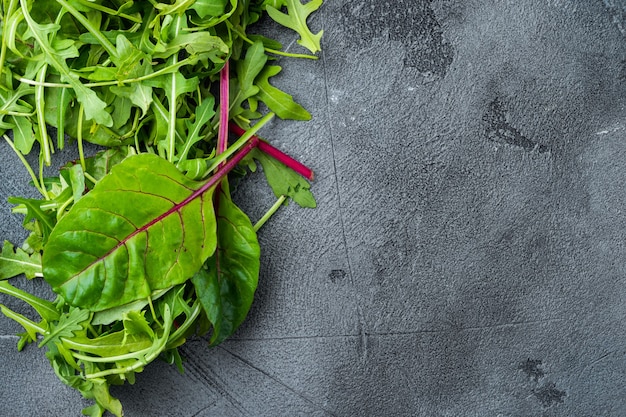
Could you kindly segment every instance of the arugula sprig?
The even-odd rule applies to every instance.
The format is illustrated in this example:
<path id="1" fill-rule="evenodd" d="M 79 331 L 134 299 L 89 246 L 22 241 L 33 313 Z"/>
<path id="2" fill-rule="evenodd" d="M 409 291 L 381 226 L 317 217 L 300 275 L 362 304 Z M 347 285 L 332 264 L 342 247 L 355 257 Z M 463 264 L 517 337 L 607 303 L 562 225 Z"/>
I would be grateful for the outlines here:
<path id="1" fill-rule="evenodd" d="M 316 206 L 309 189 L 313 171 L 255 135 L 274 115 L 285 119 L 308 120 L 312 117 L 292 96 L 269 83 L 281 70 L 276 57 L 316 58 L 322 33 L 313 34 L 306 23 L 309 16 L 321 6 L 322 0 L 305 3 L 293 0 L 217 0 L 176 1 L 0 0 L 0 133 L 27 170 L 41 198 L 11 197 L 15 213 L 22 214 L 29 236 L 20 248 L 6 241 L 0 253 L 0 293 L 17 298 L 34 309 L 37 317 L 29 317 L 0 304 L 1 312 L 24 327 L 17 349 L 34 342 L 44 350 L 58 378 L 95 403 L 82 412 L 89 416 L 122 415 L 122 404 L 110 395 L 109 386 L 135 381 L 135 374 L 158 357 L 183 369 L 178 347 L 193 335 L 206 335 L 211 346 L 221 342 L 238 329 L 249 311 L 258 281 L 260 255 L 256 232 L 289 198 L 305 208 Z M 254 224 L 232 199 L 227 174 L 256 168 L 258 161 L 278 201 Z M 299 44 L 313 54 L 283 51 L 280 43 L 251 31 L 264 14 L 299 35 Z M 41 276 L 59 296 L 53 302 L 28 293 L 7 281 L 20 274 L 30 280 Z M 76 142 L 79 158 L 66 164 L 57 177 L 45 177 L 43 166 L 50 165 L 56 150 Z M 145 274 L 128 274 L 124 259 L 144 265 Z M 105 148 L 90 158 L 83 154 L 85 140 Z M 32 169 L 24 156 L 39 151 L 39 168 Z M 195 235 L 206 249 L 193 252 Z M 130 288 L 122 298 L 119 283 Z M 49 127 L 56 128 L 56 139 L 49 134 Z M 229 130 L 237 137 L 229 144 Z"/>

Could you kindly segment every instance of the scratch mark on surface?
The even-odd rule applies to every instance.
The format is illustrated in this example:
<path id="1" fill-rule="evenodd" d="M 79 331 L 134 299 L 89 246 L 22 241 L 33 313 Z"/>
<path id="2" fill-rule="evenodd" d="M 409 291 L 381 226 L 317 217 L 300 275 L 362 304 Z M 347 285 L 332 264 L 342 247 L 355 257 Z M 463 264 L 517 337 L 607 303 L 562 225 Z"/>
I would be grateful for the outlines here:
<path id="1" fill-rule="evenodd" d="M 587 370 L 608 357 L 614 354 L 617 351 L 611 351 L 607 353 L 606 353 L 594 360 L 584 365 L 578 375 L 578 378 L 581 378 L 582 376 Z"/>
<path id="2" fill-rule="evenodd" d="M 331 106 L 332 101 L 330 91 L 329 93 L 327 66 L 326 58 L 324 50 L 321 50 L 322 66 L 324 77 L 324 83 L 326 102 L 326 115 L 328 118 L 328 132 L 330 140 L 331 149 L 333 164 L 333 172 L 335 179 L 335 185 L 341 230 L 350 281 L 353 287 L 357 288 L 355 284 L 352 263 L 348 247 L 345 229 L 344 212 L 342 204 L 338 172 L 336 161 L 335 138 L 331 115 L 333 114 Z M 362 307 L 361 297 L 358 291 L 355 292 L 357 300 L 356 308 L 358 316 L 357 329 L 361 337 L 362 360 L 364 364 L 367 360 L 368 354 L 368 348 L 366 330 L 367 327 L 364 313 Z M 325 9 L 321 14 L 322 22 L 322 26 L 326 28 L 326 14 Z"/>
<path id="3" fill-rule="evenodd" d="M 205 406 L 201 408 L 196 412 L 189 417 L 197 417 L 201 415 L 201 413 L 202 413 L 212 407 L 217 403 L 217 400 L 214 400 Z"/>
<path id="4" fill-rule="evenodd" d="M 185 363 L 185 369 L 188 370 L 190 375 L 194 377 L 203 385 L 213 389 L 223 398 L 229 402 L 240 412 L 245 415 L 252 415 L 243 405 L 240 401 L 231 394 L 214 371 L 209 365 L 201 366 L 192 360 Z M 186 356 L 191 356 L 184 345 L 179 348 Z"/>
<path id="5" fill-rule="evenodd" d="M 222 350 L 238 360 L 247 366 L 259 372 L 285 388 L 297 396 L 313 406 L 318 409 L 323 411 L 328 414 L 336 417 L 336 415 L 322 406 L 316 403 L 305 395 L 299 392 L 275 376 L 264 370 L 256 366 L 247 360 L 225 348 L 224 346 L 218 344 L 217 348 Z"/>
<path id="6" fill-rule="evenodd" d="M 538 325 L 551 324 L 551 323 L 565 321 L 565 319 L 559 318 L 555 318 L 553 319 L 548 319 L 533 321 L 525 321 L 505 323 L 499 323 L 491 324 L 480 326 L 458 327 L 457 328 L 458 331 L 477 331 L 497 329 L 503 329 L 524 326 Z"/>
<path id="7" fill-rule="evenodd" d="M 232 337 L 226 340 L 225 343 L 240 342 L 275 341 L 280 341 L 315 340 L 324 341 L 334 339 L 352 339 L 365 337 L 368 338 L 410 336 L 428 334 L 446 334 L 452 332 L 467 332 L 491 330 L 502 330 L 519 327 L 550 324 L 558 322 L 565 321 L 565 319 L 556 318 L 543 320 L 505 323 L 498 323 L 482 326 L 465 327 L 448 325 L 444 328 L 419 329 L 402 331 L 372 332 L 364 332 L 360 331 L 352 334 L 320 335 L 305 335 L 287 336 L 265 337 L 242 337 L 240 338 Z"/>

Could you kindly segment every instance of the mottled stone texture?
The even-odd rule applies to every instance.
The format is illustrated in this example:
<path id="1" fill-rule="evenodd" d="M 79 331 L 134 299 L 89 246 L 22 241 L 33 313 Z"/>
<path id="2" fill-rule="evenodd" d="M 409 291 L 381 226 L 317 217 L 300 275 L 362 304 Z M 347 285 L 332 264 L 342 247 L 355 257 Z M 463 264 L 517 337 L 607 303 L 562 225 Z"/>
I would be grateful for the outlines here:
<path id="1" fill-rule="evenodd" d="M 318 62 L 280 60 L 285 69 L 276 80 L 315 115 L 311 123 L 275 122 L 262 133 L 317 170 L 313 188 L 320 206 L 315 210 L 300 210 L 292 205 L 281 211 L 259 234 L 264 252 L 260 285 L 251 315 L 238 333 L 220 347 L 208 350 L 203 340 L 193 340 L 182 349 L 187 371 L 184 376 L 161 362 L 148 367 L 133 386 L 115 389 L 130 416 L 597 416 L 626 416 L 626 157 L 626 2 L 617 0 L 438 0 L 328 0 L 311 21 L 313 28 L 325 28 L 324 50 Z M 16 326 L 1 320 L 2 380 L 0 387 L 0 414 L 10 416 L 53 415 L 74 417 L 85 404 L 76 393 L 57 382 L 41 353 L 34 346 L 21 353 L 14 352 Z M 25 192 L 26 175 L 5 145 L 0 145 L 1 237 L 20 238 L 20 219 L 9 214 L 5 195 Z M 238 190 L 237 199 L 256 217 L 272 202 L 259 177 Z M 294 52 L 299 49 L 292 34 L 277 32 Z"/>

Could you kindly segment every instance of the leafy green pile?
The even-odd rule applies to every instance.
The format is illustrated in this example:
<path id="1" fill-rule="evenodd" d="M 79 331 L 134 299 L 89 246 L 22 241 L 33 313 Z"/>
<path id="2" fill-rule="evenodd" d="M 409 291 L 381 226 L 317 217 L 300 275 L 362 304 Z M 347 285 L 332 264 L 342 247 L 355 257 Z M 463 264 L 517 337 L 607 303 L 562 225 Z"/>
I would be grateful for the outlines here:
<path id="1" fill-rule="evenodd" d="M 284 119 L 307 120 L 312 116 L 289 95 L 269 83 L 281 70 L 275 59 L 280 56 L 316 59 L 322 33 L 312 34 L 306 19 L 321 6 L 322 0 L 215 0 L 130 1 L 121 0 L 2 0 L 0 20 L 0 134 L 24 164 L 42 198 L 10 197 L 14 212 L 24 214 L 24 227 L 31 233 L 20 248 L 5 240 L 0 257 L 0 292 L 20 299 L 32 307 L 40 317 L 33 319 L 0 305 L 2 313 L 24 326 L 17 349 L 35 341 L 45 352 L 60 380 L 96 402 L 83 413 L 98 417 L 107 411 L 121 417 L 122 404 L 109 393 L 110 384 L 134 383 L 135 374 L 159 357 L 183 369 L 177 348 L 191 335 L 208 335 L 210 346 L 221 342 L 236 330 L 248 313 L 258 281 L 260 254 L 256 231 L 289 198 L 303 207 L 316 207 L 308 187 L 313 172 L 255 135 L 274 115 Z M 255 225 L 231 199 L 229 174 L 241 177 L 259 163 L 278 201 Z M 264 16 L 296 32 L 305 54 L 286 53 L 279 43 L 249 30 Z M 20 274 L 29 279 L 41 276 L 58 296 L 51 302 L 22 290 L 7 281 Z M 76 144 L 80 159 L 66 163 L 57 177 L 45 177 L 43 167 L 51 164 L 55 150 L 65 148 L 67 142 Z M 83 141 L 102 146 L 102 150 L 91 157 L 84 156 Z M 23 156 L 39 150 L 39 169 L 34 171 Z M 238 139 L 229 146 L 229 131 Z"/>

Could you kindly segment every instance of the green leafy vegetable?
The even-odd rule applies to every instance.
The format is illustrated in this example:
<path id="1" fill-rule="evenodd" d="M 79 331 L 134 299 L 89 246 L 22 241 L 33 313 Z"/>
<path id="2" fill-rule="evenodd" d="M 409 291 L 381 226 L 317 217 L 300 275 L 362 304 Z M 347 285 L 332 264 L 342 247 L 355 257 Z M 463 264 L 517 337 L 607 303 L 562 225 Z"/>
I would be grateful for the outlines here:
<path id="1" fill-rule="evenodd" d="M 258 76 L 256 83 L 258 90 L 258 99 L 262 101 L 273 111 L 280 117 L 285 119 L 302 120 L 310 120 L 311 116 L 303 107 L 294 101 L 292 96 L 276 88 L 269 83 L 269 78 L 276 75 L 281 71 L 281 67 L 277 66 L 269 66 L 264 68 Z"/>
<path id="2" fill-rule="evenodd" d="M 0 254 L 0 295 L 15 298 L 34 309 L 39 317 L 27 316 L 0 304 L 0 312 L 24 327 L 16 347 L 38 342 L 59 379 L 95 403 L 82 411 L 89 416 L 123 415 L 122 404 L 110 394 L 109 386 L 135 382 L 135 375 L 158 357 L 184 370 L 179 348 L 192 335 L 204 336 L 214 346 L 232 335 L 244 321 L 252 304 L 259 277 L 261 254 L 256 232 L 290 198 L 303 207 L 316 206 L 307 181 L 314 178 L 311 170 L 255 135 L 275 114 L 282 119 L 309 120 L 312 115 L 289 94 L 269 83 L 281 70 L 280 57 L 318 58 L 314 55 L 287 53 L 277 41 L 251 32 L 265 14 L 286 28 L 313 54 L 319 51 L 322 32 L 313 35 L 306 22 L 309 17 L 323 2 L 314 0 L 304 4 L 295 0 L 173 0 L 169 1 L 7 0 L 0 2 L 0 135 L 26 168 L 31 182 L 42 197 L 9 197 L 13 212 L 24 216 L 23 226 L 30 234 L 20 247 L 5 241 Z M 238 165 L 255 168 L 257 160 L 278 200 L 254 226 L 231 195 L 228 176 L 240 178 L 249 173 Z M 20 274 L 29 279 L 40 277 L 58 295 L 54 303 L 19 289 Z M 76 145 L 78 159 L 66 163 L 55 177 L 44 177 L 44 165 L 51 165 L 57 149 Z M 104 148 L 91 157 L 84 154 L 84 141 Z M 229 146 L 228 130 L 239 137 Z M 38 168 L 27 162 L 39 159 Z"/>
<path id="3" fill-rule="evenodd" d="M 36 253 L 30 254 L 20 248 L 14 249 L 14 245 L 5 240 L 0 255 L 0 279 L 7 279 L 18 275 L 23 274 L 30 279 L 34 278 L 37 274 L 41 274 L 41 253 Z"/>
<path id="4" fill-rule="evenodd" d="M 143 154 L 131 157 L 114 167 L 110 175 L 103 178 L 90 193 L 84 196 L 56 226 L 45 248 L 43 260 L 45 278 L 55 291 L 59 292 L 71 304 L 97 311 L 149 297 L 153 291 L 171 287 L 184 282 L 196 272 L 215 249 L 215 218 L 212 202 L 213 188 L 190 180 L 165 160 L 155 155 Z"/>
<path id="5" fill-rule="evenodd" d="M 197 295 L 213 328 L 210 343 L 214 345 L 221 342 L 234 332 L 244 320 L 252 303 L 257 283 L 260 265 L 260 250 L 255 231 L 247 215 L 233 203 L 224 182 L 221 187 L 217 211 L 217 249 L 215 253 L 206 263 L 206 267 L 199 270 L 192 279 Z"/>
<path id="6" fill-rule="evenodd" d="M 284 26 L 292 29 L 297 32 L 301 38 L 298 43 L 309 50 L 313 53 L 317 52 L 321 50 L 320 41 L 323 34 L 323 30 L 314 35 L 307 26 L 307 19 L 309 15 L 319 8 L 322 4 L 323 0 L 312 0 L 303 5 L 300 0 L 285 0 L 281 2 L 273 2 L 273 5 L 268 4 L 266 8 L 269 15 L 272 19 Z M 280 3 L 280 5 L 285 5 L 287 9 L 287 14 L 280 12 L 277 8 L 278 4 L 275 3 Z"/>

